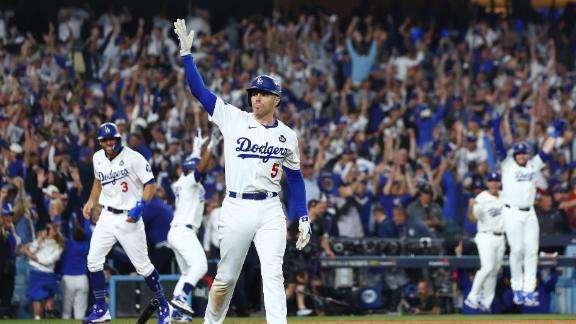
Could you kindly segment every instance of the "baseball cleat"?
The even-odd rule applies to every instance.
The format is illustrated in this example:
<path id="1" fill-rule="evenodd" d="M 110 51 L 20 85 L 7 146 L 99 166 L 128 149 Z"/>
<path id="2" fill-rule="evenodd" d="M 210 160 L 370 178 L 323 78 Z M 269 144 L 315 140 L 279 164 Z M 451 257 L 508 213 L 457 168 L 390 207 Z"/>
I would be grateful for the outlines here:
<path id="1" fill-rule="evenodd" d="M 173 309 L 171 314 L 171 318 L 172 322 L 183 323 L 187 323 L 192 322 L 192 318 L 188 316 L 184 315 L 179 311 L 177 309 Z"/>
<path id="2" fill-rule="evenodd" d="M 194 315 L 194 312 L 190 307 L 188 303 L 186 298 L 182 296 L 178 296 L 173 298 L 170 302 L 171 305 L 179 311 L 185 315 L 192 316 Z"/>
<path id="3" fill-rule="evenodd" d="M 518 305 L 520 305 L 524 304 L 524 295 L 522 291 L 514 291 L 513 294 L 514 292 L 513 302 Z"/>
<path id="4" fill-rule="evenodd" d="M 87 324 L 98 323 L 108 322 L 111 321 L 111 316 L 109 310 L 107 306 L 103 307 L 97 305 L 93 305 L 92 312 L 84 319 L 83 323 Z"/>
<path id="5" fill-rule="evenodd" d="M 469 298 L 467 298 L 464 302 L 464 304 L 468 306 L 469 308 L 474 309 L 478 309 L 480 308 L 480 304 L 476 301 Z"/>
<path id="6" fill-rule="evenodd" d="M 524 305 L 530 307 L 534 307 L 539 306 L 538 293 L 536 292 L 525 292 L 523 298 L 524 296 Z"/>
<path id="7" fill-rule="evenodd" d="M 487 306 L 481 302 L 478 303 L 479 309 L 480 311 L 488 313 L 491 313 L 491 310 L 489 306 Z"/>

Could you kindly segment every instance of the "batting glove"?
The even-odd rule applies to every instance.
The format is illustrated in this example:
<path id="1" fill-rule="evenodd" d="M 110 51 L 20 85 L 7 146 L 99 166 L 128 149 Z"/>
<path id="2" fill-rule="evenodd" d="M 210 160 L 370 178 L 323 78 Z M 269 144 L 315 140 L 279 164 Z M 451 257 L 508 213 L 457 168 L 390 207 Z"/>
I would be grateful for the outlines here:
<path id="1" fill-rule="evenodd" d="M 222 139 L 223 137 L 221 133 L 217 127 L 215 125 L 212 129 L 211 135 L 210 137 L 210 141 L 207 148 L 210 150 L 211 150 L 217 147 L 219 143 Z"/>
<path id="2" fill-rule="evenodd" d="M 142 215 L 143 211 L 147 204 L 148 203 L 144 200 L 142 200 L 136 203 L 136 204 L 128 213 L 129 218 L 131 218 L 133 222 L 137 222 L 140 218 Z"/>
<path id="3" fill-rule="evenodd" d="M 296 247 L 298 250 L 302 250 L 308 243 L 310 239 L 311 235 L 311 229 L 309 220 L 308 216 L 301 216 L 299 222 L 299 235 L 298 239 L 296 243 Z"/>
<path id="4" fill-rule="evenodd" d="M 174 23 L 174 30 L 178 37 L 180 44 L 180 55 L 183 56 L 191 53 L 191 49 L 193 42 L 195 33 L 192 29 L 189 34 L 187 31 L 186 24 L 184 19 L 177 19 Z"/>
<path id="5" fill-rule="evenodd" d="M 202 146 L 208 141 L 208 137 L 204 138 L 202 138 L 202 132 L 200 128 L 197 128 L 196 133 L 193 144 L 193 150 L 191 156 L 200 158 L 201 154 Z"/>

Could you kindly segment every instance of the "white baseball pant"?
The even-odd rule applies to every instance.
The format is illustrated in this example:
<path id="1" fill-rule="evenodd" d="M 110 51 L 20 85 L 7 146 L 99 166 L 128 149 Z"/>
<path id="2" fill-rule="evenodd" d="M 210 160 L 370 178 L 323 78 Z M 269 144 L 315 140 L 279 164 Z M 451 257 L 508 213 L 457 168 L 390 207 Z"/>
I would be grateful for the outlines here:
<path id="1" fill-rule="evenodd" d="M 467 298 L 475 302 L 479 302 L 488 307 L 491 305 L 495 294 L 496 282 L 498 271 L 500 269 L 505 251 L 505 240 L 504 235 L 496 235 L 489 233 L 479 232 L 475 237 L 475 242 L 477 246 L 481 264 L 481 268 L 476 272 L 471 290 Z M 480 295 L 483 298 L 480 300 Z"/>
<path id="2" fill-rule="evenodd" d="M 181 295 L 183 286 L 187 282 L 196 287 L 197 282 L 205 275 L 208 269 L 206 256 L 203 248 L 196 235 L 196 231 L 183 225 L 178 224 L 171 227 L 167 237 L 168 245 L 175 252 L 176 260 L 181 272 L 181 275 L 174 289 L 174 296 Z"/>
<path id="3" fill-rule="evenodd" d="M 87 259 L 87 265 L 90 272 L 102 271 L 106 256 L 116 242 L 119 242 L 134 266 L 138 274 L 146 277 L 154 271 L 154 267 L 150 261 L 148 254 L 144 223 L 141 218 L 137 222 L 133 223 L 126 222 L 127 213 L 119 214 L 115 214 L 103 208 L 91 238 L 90 247 Z"/>
<path id="4" fill-rule="evenodd" d="M 539 225 L 536 214 L 533 207 L 528 211 L 522 211 L 513 207 L 504 207 L 503 211 L 504 223 L 508 243 L 510 247 L 510 257 L 511 285 L 513 290 L 528 292 L 534 292 L 536 285 L 536 277 L 538 260 L 539 240 Z"/>
<path id="5" fill-rule="evenodd" d="M 88 304 L 89 284 L 88 275 L 63 275 L 61 283 L 62 293 L 62 301 L 63 305 L 62 310 L 62 319 L 72 319 L 72 310 L 74 315 L 74 319 L 80 320 L 84 318 Z"/>
<path id="6" fill-rule="evenodd" d="M 267 324 L 282 324 L 287 323 L 286 314 L 286 300 L 282 268 L 286 242 L 286 220 L 279 197 L 275 197 L 258 201 L 227 197 L 223 203 L 218 224 L 221 260 L 218 266 L 217 274 L 210 290 L 204 323 L 211 324 L 223 322 L 229 306 L 238 277 L 250 246 L 253 240 L 260 260 Z"/>

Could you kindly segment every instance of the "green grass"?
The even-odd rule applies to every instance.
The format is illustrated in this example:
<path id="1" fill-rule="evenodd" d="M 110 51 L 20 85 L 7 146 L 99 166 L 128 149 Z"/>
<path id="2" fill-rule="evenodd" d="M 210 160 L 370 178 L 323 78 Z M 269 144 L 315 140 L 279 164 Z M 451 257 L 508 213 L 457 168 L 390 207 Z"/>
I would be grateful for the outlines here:
<path id="1" fill-rule="evenodd" d="M 349 322 L 362 321 L 369 322 L 400 321 L 437 321 L 439 322 L 451 320 L 479 320 L 483 321 L 506 320 L 547 320 L 546 323 L 552 323 L 551 320 L 575 320 L 576 316 L 572 314 L 544 314 L 522 315 L 489 315 L 473 316 L 467 315 L 455 314 L 453 315 L 427 316 L 381 316 L 377 315 L 373 316 L 334 316 L 312 317 L 290 317 L 287 322 Z M 8 324 L 12 323 L 16 324 L 31 323 L 62 324 L 72 323 L 77 324 L 81 321 L 65 320 L 50 320 L 34 321 L 29 319 L 27 320 L 0 320 L 0 324 Z M 232 316 L 225 321 L 226 324 L 244 323 L 265 323 L 265 317 L 234 318 Z M 137 319 L 118 319 L 111 322 L 113 324 L 134 324 Z M 155 323 L 155 319 L 150 319 L 148 323 Z M 201 323 L 201 320 L 195 319 L 194 323 Z"/>

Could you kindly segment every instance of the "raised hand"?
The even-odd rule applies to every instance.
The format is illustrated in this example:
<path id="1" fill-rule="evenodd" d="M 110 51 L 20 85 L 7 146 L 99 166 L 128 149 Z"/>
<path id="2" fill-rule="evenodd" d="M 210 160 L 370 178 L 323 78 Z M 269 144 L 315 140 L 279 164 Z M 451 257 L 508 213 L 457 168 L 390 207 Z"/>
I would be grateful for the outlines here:
<path id="1" fill-rule="evenodd" d="M 187 31 L 186 24 L 184 19 L 177 19 L 174 23 L 174 30 L 178 37 L 180 44 L 180 55 L 183 56 L 191 53 L 191 49 L 193 42 L 195 33 L 192 29 L 189 34 Z"/>
<path id="2" fill-rule="evenodd" d="M 221 140 L 222 140 L 223 136 L 217 127 L 213 127 L 212 130 L 210 138 L 210 141 L 208 145 L 208 149 L 210 150 L 216 148 Z"/>
<path id="3" fill-rule="evenodd" d="M 192 156 L 197 156 L 198 158 L 201 154 L 202 146 L 208 141 L 208 137 L 203 138 L 201 128 L 196 128 L 196 133 L 194 138 Z"/>

